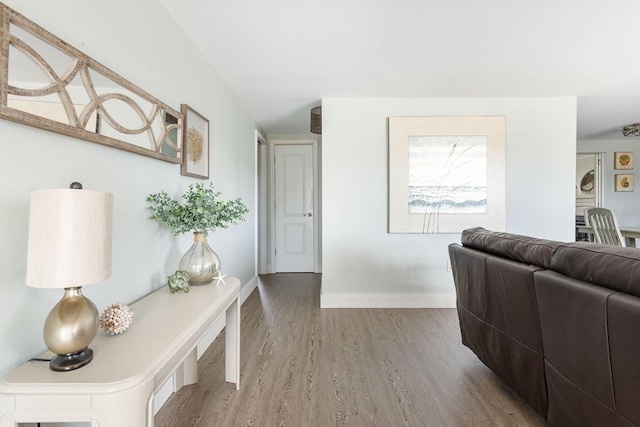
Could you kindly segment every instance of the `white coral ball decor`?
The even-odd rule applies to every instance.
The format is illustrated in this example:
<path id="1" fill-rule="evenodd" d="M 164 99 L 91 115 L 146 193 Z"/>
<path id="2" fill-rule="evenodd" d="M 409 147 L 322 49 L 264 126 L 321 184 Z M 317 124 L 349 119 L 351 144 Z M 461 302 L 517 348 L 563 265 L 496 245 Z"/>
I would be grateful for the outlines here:
<path id="1" fill-rule="evenodd" d="M 105 309 L 99 319 L 99 326 L 110 335 L 122 334 L 131 324 L 134 312 L 130 307 L 124 304 L 115 303 Z"/>

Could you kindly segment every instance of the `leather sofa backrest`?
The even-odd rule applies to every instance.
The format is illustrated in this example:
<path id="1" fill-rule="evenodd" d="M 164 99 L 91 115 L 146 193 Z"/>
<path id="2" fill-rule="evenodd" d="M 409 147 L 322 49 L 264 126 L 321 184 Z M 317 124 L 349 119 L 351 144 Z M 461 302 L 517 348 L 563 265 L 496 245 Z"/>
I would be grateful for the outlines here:
<path id="1" fill-rule="evenodd" d="M 449 250 L 455 275 L 458 308 L 462 307 L 479 319 L 513 337 L 519 342 L 542 354 L 542 343 L 540 334 L 533 273 L 540 270 L 540 267 L 517 262 L 456 244 L 451 244 Z"/>
<path id="2" fill-rule="evenodd" d="M 640 249 L 619 247 L 583 242 L 566 243 L 475 228 L 462 232 L 462 246 L 453 243 L 449 248 L 454 273 L 463 341 L 492 369 L 541 414 L 547 417 L 548 426 L 569 427 L 599 426 L 616 427 L 640 426 L 640 406 L 636 403 L 640 392 L 640 333 Z M 525 327 L 524 319 L 531 321 Z"/>
<path id="3" fill-rule="evenodd" d="M 615 426 L 640 425 L 640 406 L 636 403 L 640 392 L 640 366 L 637 360 L 640 353 L 640 334 L 636 331 L 640 320 L 640 249 L 581 242 L 573 242 L 556 246 L 552 255 L 550 270 L 536 275 L 536 290 L 540 315 L 549 389 L 549 405 L 548 421 L 557 425 L 600 425 Z"/>
<path id="4" fill-rule="evenodd" d="M 572 278 L 554 271 L 542 270 L 535 273 L 535 287 L 539 310 L 548 389 L 548 407 L 547 420 L 550 426 L 574 427 L 593 426 L 629 427 L 640 424 L 640 407 L 637 403 L 637 398 L 640 394 L 640 366 L 637 361 L 640 350 L 640 338 L 636 326 L 640 321 L 640 298 Z"/>
<path id="5" fill-rule="evenodd" d="M 538 303 L 547 379 L 549 404 L 547 418 L 549 425 L 573 427 L 589 425 L 616 426 L 620 425 L 614 410 L 615 402 L 609 355 L 606 319 L 607 315 L 607 300 L 614 291 L 577 280 L 552 271 L 541 271 L 535 274 L 535 287 Z"/>
<path id="6" fill-rule="evenodd" d="M 463 343 L 475 352 L 480 359 L 533 407 L 539 413 L 544 416 L 547 411 L 546 388 L 542 350 L 542 345 L 534 285 L 534 275 L 541 267 L 519 262 L 454 243 L 448 246 L 452 265 L 457 296 L 457 304 Z"/>
<path id="7" fill-rule="evenodd" d="M 640 396 L 640 365 L 637 358 L 640 353 L 640 337 L 636 325 L 640 325 L 640 298 L 620 293 L 615 293 L 608 298 L 607 305 L 607 318 L 610 352 L 616 407 L 622 415 L 636 425 L 640 425 L 640 405 L 638 405 L 638 396 Z"/>
<path id="8" fill-rule="evenodd" d="M 601 286 L 606 288 L 636 296 L 640 296 L 640 250 L 636 249 L 584 242 L 572 242 L 556 246 L 553 252 L 549 269 L 576 279 Z"/>
<path id="9" fill-rule="evenodd" d="M 476 227 L 462 231 L 461 242 L 463 246 L 480 250 L 484 252 L 515 261 L 544 268 L 549 268 L 551 258 L 553 249 L 562 243 L 561 242 L 502 232 L 489 231 L 481 227 Z"/>

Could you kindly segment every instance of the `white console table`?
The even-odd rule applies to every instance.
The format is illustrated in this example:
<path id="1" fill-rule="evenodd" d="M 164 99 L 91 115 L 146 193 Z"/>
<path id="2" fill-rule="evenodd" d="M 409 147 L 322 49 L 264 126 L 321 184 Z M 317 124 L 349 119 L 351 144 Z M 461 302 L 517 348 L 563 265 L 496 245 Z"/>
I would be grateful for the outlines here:
<path id="1" fill-rule="evenodd" d="M 90 346 L 94 351 L 94 358 L 87 366 L 68 372 L 55 372 L 49 369 L 48 362 L 30 361 L 10 372 L 0 383 L 0 427 L 13 427 L 18 423 L 91 421 L 92 427 L 131 427 L 154 426 L 153 394 L 175 373 L 174 390 L 197 382 L 196 345 L 217 319 L 226 314 L 225 380 L 239 387 L 240 371 L 240 282 L 237 278 L 225 277 L 225 283 L 190 287 L 190 293 L 178 292 L 171 294 L 166 286 L 143 298 L 131 306 L 134 311 L 133 323 L 124 334 L 112 336 L 100 331 Z M 47 358 L 53 356 L 50 352 L 40 356 Z"/>

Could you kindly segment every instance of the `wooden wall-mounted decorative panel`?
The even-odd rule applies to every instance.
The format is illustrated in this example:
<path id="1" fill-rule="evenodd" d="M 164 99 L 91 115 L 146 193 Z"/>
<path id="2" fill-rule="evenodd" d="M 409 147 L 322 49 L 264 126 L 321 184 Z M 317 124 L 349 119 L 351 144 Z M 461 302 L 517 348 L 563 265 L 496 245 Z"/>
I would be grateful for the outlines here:
<path id="1" fill-rule="evenodd" d="M 7 6 L 0 2 L 0 117 L 28 125 L 174 163 L 181 163 L 182 131 L 182 112 L 169 106 Z"/>

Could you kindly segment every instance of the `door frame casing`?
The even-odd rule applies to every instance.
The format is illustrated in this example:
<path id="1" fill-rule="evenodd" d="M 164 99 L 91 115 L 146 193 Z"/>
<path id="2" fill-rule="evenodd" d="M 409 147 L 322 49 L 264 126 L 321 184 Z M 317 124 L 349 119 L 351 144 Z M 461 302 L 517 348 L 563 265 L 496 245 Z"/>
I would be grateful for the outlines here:
<path id="1" fill-rule="evenodd" d="M 318 155 L 318 141 L 315 139 L 275 139 L 269 141 L 269 214 L 269 252 L 268 273 L 277 273 L 276 258 L 276 237 L 275 190 L 275 149 L 277 145 L 312 145 L 313 183 L 313 253 L 313 257 L 314 273 L 321 273 L 320 258 L 320 224 L 321 218 L 319 200 L 319 178 Z"/>
<path id="2" fill-rule="evenodd" d="M 255 208 L 256 212 L 255 217 L 255 275 L 266 273 L 268 272 L 268 235 L 267 231 L 268 227 L 268 152 L 268 146 L 267 139 L 262 132 L 256 129 L 255 134 L 256 143 L 255 148 Z"/>
<path id="3" fill-rule="evenodd" d="M 594 192 L 595 198 L 595 206 L 600 207 L 605 206 L 604 197 L 605 192 L 604 189 L 606 185 L 608 185 L 605 174 L 603 172 L 603 164 L 604 158 L 606 153 L 602 152 L 576 152 L 576 159 L 582 156 L 594 156 L 594 162 L 595 186 Z M 577 181 L 576 186 L 580 184 Z"/>

